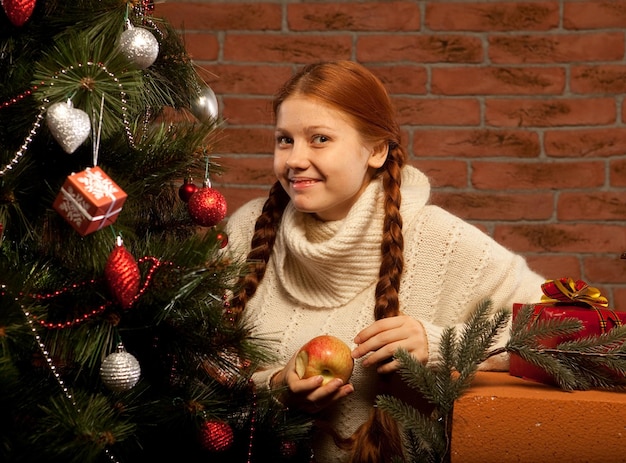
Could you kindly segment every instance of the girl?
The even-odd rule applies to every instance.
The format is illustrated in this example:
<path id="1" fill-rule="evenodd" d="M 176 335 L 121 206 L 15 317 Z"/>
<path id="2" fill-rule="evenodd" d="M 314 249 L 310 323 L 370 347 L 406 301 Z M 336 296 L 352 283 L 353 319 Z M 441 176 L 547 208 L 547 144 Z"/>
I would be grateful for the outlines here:
<path id="1" fill-rule="evenodd" d="M 495 308 L 510 307 L 514 303 L 539 301 L 543 278 L 530 270 L 522 258 L 510 252 L 476 228 L 428 202 L 430 186 L 424 174 L 407 164 L 406 150 L 400 145 L 400 131 L 390 99 L 380 81 L 361 65 L 348 61 L 308 64 L 285 84 L 274 100 L 275 128 L 274 170 L 277 180 L 267 197 L 249 202 L 232 215 L 227 226 L 230 252 L 241 261 L 246 260 L 251 268 L 231 302 L 232 313 L 247 318 L 259 335 L 276 337 L 279 362 L 253 374 L 256 385 L 286 391 L 280 398 L 288 407 L 299 407 L 330 423 L 340 438 L 341 450 L 327 434 L 314 443 L 315 459 L 320 462 L 386 462 L 402 451 L 396 423 L 374 406 L 379 383 L 388 384 L 384 379 L 399 368 L 392 355 L 401 346 L 422 362 L 437 360 L 439 335 L 446 326 L 462 323 L 481 300 L 490 298 Z M 301 380 L 295 372 L 295 354 L 309 339 L 322 334 L 332 334 L 352 346 L 355 370 L 348 385 L 337 378 L 323 386 L 321 376 Z M 507 369 L 507 358 L 492 358 L 482 369 Z"/>

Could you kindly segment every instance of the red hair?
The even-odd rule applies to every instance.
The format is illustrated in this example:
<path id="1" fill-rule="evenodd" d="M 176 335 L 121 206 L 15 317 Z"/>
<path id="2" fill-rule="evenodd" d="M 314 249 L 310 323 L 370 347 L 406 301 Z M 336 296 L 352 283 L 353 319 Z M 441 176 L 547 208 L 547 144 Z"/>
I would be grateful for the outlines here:
<path id="1" fill-rule="evenodd" d="M 399 286 L 404 264 L 403 252 L 404 246 L 400 208 L 401 167 L 406 163 L 407 155 L 400 143 L 400 130 L 395 117 L 395 111 L 386 90 L 380 80 L 360 64 L 350 61 L 338 61 L 311 64 L 306 66 L 285 83 L 276 96 L 273 103 L 274 115 L 278 113 L 283 102 L 288 98 L 296 95 L 316 99 L 346 114 L 364 141 L 388 147 L 387 159 L 377 173 L 383 181 L 385 214 L 381 244 L 381 264 L 375 294 L 374 317 L 378 319 L 399 315 Z M 251 269 L 242 279 L 238 290 L 230 305 L 231 314 L 237 317 L 242 313 L 247 302 L 254 294 L 265 273 L 282 215 L 290 199 L 280 184 L 276 182 L 271 189 L 261 215 L 257 219 L 248 260 Z M 375 406 L 370 417 L 349 439 L 342 440 L 341 446 L 351 449 L 350 463 L 378 463 L 402 456 L 402 444 L 399 430 L 394 420 Z"/>

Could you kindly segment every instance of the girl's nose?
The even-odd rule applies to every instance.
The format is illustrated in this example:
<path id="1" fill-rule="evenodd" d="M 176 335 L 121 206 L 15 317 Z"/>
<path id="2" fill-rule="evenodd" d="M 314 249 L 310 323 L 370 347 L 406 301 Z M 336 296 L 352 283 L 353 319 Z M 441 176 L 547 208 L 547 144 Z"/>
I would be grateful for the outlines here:
<path id="1" fill-rule="evenodd" d="M 287 167 L 294 169 L 302 169 L 308 167 L 309 163 L 308 152 L 307 146 L 305 144 L 301 143 L 294 142 L 294 143 L 288 157 L 287 156 L 286 163 Z"/>

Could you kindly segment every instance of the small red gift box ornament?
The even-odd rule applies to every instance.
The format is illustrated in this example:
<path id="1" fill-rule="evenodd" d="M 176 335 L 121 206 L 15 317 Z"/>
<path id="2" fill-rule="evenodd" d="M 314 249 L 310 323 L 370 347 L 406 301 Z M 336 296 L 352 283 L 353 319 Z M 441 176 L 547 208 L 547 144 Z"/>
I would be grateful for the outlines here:
<path id="1" fill-rule="evenodd" d="M 124 203 L 128 195 L 97 166 L 68 176 L 53 204 L 53 208 L 80 234 L 84 236 L 114 223 L 122 209 Z"/>

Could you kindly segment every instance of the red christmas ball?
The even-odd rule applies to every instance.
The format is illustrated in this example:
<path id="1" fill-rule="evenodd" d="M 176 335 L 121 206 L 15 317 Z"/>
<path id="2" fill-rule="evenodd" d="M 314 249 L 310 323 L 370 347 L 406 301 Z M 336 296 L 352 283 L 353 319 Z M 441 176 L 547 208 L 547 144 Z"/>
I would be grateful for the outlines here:
<path id="1" fill-rule="evenodd" d="M 204 187 L 199 189 L 190 196 L 188 203 L 188 212 L 195 223 L 201 226 L 210 227 L 215 226 L 225 218 L 227 211 L 227 205 L 224 196 L 218 191 L 209 187 Z"/>
<path id="2" fill-rule="evenodd" d="M 201 443 L 204 448 L 212 452 L 221 452 L 226 450 L 233 444 L 234 438 L 234 434 L 232 429 L 229 424 L 223 421 L 215 420 L 209 420 L 204 422 L 201 429 Z"/>
<path id="3" fill-rule="evenodd" d="M 193 183 L 188 179 L 185 179 L 184 183 L 181 186 L 178 191 L 180 199 L 185 202 L 188 202 L 191 196 L 198 190 L 198 186 Z"/>

